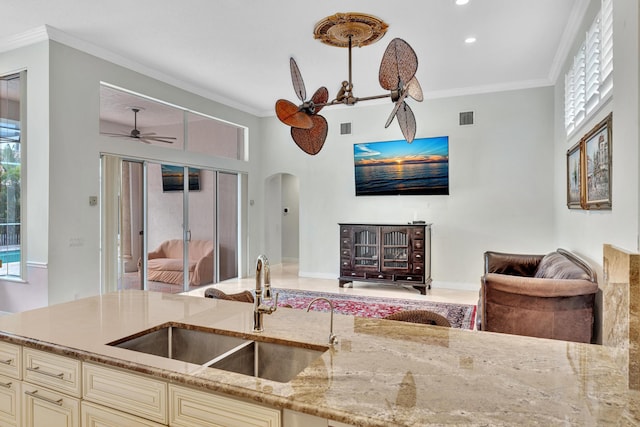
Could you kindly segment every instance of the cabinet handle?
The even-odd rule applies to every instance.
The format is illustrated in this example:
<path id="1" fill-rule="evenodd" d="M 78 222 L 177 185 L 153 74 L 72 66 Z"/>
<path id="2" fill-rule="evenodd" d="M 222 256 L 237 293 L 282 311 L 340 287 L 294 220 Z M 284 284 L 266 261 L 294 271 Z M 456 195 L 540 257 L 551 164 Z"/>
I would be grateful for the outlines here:
<path id="1" fill-rule="evenodd" d="M 416 258 L 418 258 L 418 259 L 423 257 L 419 254 L 416 254 Z"/>
<path id="2" fill-rule="evenodd" d="M 48 376 L 60 379 L 64 379 L 64 373 L 61 373 L 57 374 L 44 371 L 40 370 L 40 366 L 37 366 L 32 368 L 27 366 L 26 370 L 42 374 Z"/>
<path id="3" fill-rule="evenodd" d="M 409 281 L 414 279 L 410 276 L 406 278 L 408 279 L 406 280 L 410 280 Z"/>
<path id="4" fill-rule="evenodd" d="M 13 359 L 8 359 L 6 360 L 0 360 L 0 363 L 3 364 L 8 365 L 12 365 Z"/>
<path id="5" fill-rule="evenodd" d="M 381 274 L 382 275 L 378 275 L 378 279 L 379 278 L 381 279 L 385 277 Z"/>
<path id="6" fill-rule="evenodd" d="M 0 386 L 5 388 L 10 389 L 12 386 L 12 382 L 8 382 L 10 383 L 0 383 Z"/>
<path id="7" fill-rule="evenodd" d="M 54 404 L 58 406 L 62 406 L 63 404 L 63 398 L 57 399 L 59 400 L 54 400 L 41 395 L 37 395 L 37 390 L 32 392 L 26 391 L 24 393 L 34 398 L 35 398 Z"/>

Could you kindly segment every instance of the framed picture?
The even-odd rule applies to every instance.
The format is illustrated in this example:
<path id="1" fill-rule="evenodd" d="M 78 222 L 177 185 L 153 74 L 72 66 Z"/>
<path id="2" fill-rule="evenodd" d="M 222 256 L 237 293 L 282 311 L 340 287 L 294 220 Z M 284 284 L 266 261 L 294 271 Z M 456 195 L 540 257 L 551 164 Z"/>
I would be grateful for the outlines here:
<path id="1" fill-rule="evenodd" d="M 582 140 L 584 153 L 582 165 L 584 192 L 584 198 L 583 207 L 590 210 L 599 209 L 611 209 L 612 205 L 611 195 L 612 161 L 612 114 L 609 114 L 606 118 L 593 128 Z"/>
<path id="2" fill-rule="evenodd" d="M 582 142 L 581 140 L 567 151 L 567 207 L 570 209 L 581 209 L 583 197 L 582 190 L 583 189 L 581 167 L 582 169 Z"/>

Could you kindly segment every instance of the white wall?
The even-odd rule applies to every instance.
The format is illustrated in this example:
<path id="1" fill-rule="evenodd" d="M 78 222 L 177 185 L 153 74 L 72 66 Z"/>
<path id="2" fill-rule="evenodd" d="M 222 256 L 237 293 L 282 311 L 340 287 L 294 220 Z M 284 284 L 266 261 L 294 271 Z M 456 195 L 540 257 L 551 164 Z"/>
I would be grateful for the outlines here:
<path id="1" fill-rule="evenodd" d="M 354 197 L 353 143 L 402 139 L 401 133 L 395 122 L 386 130 L 384 124 L 391 109 L 391 104 L 322 110 L 329 123 L 329 135 L 321 152 L 315 156 L 304 154 L 291 140 L 288 128 L 275 118 L 263 119 L 264 159 L 262 165 L 263 177 L 280 172 L 298 176 L 300 183 L 300 274 L 304 276 L 337 278 L 339 269 L 338 222 L 386 222 L 403 223 L 418 218 L 433 223 L 433 255 L 432 276 L 439 286 L 478 288 L 483 266 L 482 253 L 487 250 L 542 253 L 554 249 L 553 222 L 554 181 L 553 176 L 553 87 L 442 99 L 428 99 L 421 103 L 411 103 L 418 123 L 417 137 L 449 135 L 450 173 L 450 196 L 406 196 Z M 476 125 L 458 126 L 458 112 L 475 111 Z M 340 122 L 352 122 L 352 135 L 339 135 Z"/>
<path id="2" fill-rule="evenodd" d="M 100 194 L 99 160 L 101 152 L 136 158 L 147 158 L 169 163 L 175 162 L 224 170 L 234 170 L 253 174 L 253 163 L 226 159 L 219 159 L 131 142 L 99 135 L 99 85 L 102 81 L 235 123 L 248 128 L 250 137 L 257 135 L 258 121 L 255 117 L 124 68 L 56 42 L 50 41 L 0 55 L 0 70 L 15 70 L 26 67 L 29 74 L 29 114 L 28 212 L 27 260 L 47 270 L 29 276 L 38 278 L 37 288 L 0 283 L 4 293 L 2 311 L 20 311 L 25 305 L 40 306 L 98 294 L 100 289 L 100 209 L 89 206 L 88 197 Z M 255 259 L 261 241 L 249 240 L 245 233 L 242 259 Z M 244 192 L 249 195 L 261 193 L 250 180 Z M 250 158 L 259 159 L 259 144 L 255 143 L 249 153 Z M 255 221 L 250 217 L 242 220 L 250 223 Z M 248 215 L 254 215 L 255 211 L 249 210 Z"/>
<path id="3" fill-rule="evenodd" d="M 638 128 L 639 103 L 638 90 L 639 69 L 638 64 L 638 1 L 614 0 L 614 85 L 612 101 L 603 106 L 593 118 L 589 120 L 571 136 L 567 137 L 564 127 L 564 76 L 580 44 L 584 40 L 583 36 L 600 7 L 600 0 L 592 0 L 578 36 L 561 72 L 555 88 L 555 120 L 554 131 L 555 147 L 554 151 L 556 183 L 555 202 L 556 232 L 558 245 L 578 252 L 597 268 L 600 281 L 602 277 L 603 244 L 608 243 L 632 252 L 638 250 L 638 194 L 639 184 L 638 163 L 639 159 L 638 144 L 639 139 Z M 612 209 L 608 211 L 569 210 L 566 206 L 566 151 L 613 110 L 612 143 Z"/>

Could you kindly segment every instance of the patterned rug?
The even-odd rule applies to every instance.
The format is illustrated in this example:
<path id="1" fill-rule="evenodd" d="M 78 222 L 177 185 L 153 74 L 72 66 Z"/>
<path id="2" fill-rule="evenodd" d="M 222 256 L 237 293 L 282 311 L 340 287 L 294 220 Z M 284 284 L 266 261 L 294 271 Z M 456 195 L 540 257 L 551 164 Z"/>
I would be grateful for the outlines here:
<path id="1" fill-rule="evenodd" d="M 323 297 L 332 301 L 335 313 L 364 317 L 381 318 L 402 310 L 429 310 L 437 313 L 447 318 L 450 322 L 452 327 L 463 329 L 473 329 L 475 324 L 476 306 L 474 305 L 391 298 L 374 297 L 287 289 L 278 289 L 272 288 L 273 293 L 279 292 L 278 306 L 286 304 L 297 309 L 306 309 L 308 305 L 314 298 Z M 326 301 L 319 300 L 310 309 L 320 311 L 329 311 L 330 307 Z"/>

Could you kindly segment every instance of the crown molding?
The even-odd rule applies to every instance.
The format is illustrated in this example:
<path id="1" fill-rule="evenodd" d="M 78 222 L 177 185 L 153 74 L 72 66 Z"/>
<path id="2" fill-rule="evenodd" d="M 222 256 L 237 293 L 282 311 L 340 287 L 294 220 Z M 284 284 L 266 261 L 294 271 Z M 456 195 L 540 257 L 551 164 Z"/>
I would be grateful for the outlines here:
<path id="1" fill-rule="evenodd" d="M 544 87 L 553 86 L 555 83 L 547 79 L 536 79 L 532 80 L 522 81 L 480 86 L 456 88 L 448 90 L 425 92 L 424 97 L 430 99 L 444 98 L 491 93 Z"/>
<path id="2" fill-rule="evenodd" d="M 77 38 L 49 25 L 44 25 L 34 29 L 0 40 L 0 53 L 11 50 L 24 47 L 42 41 L 51 40 L 131 70 L 202 97 L 256 116 L 260 116 L 258 111 L 248 106 L 214 93 L 196 85 L 187 83 L 177 78 L 170 76 L 106 49 L 81 39 Z"/>
<path id="3" fill-rule="evenodd" d="M 0 39 L 0 53 L 20 48 L 43 41 L 48 40 L 47 26 L 44 25 L 9 37 Z"/>

